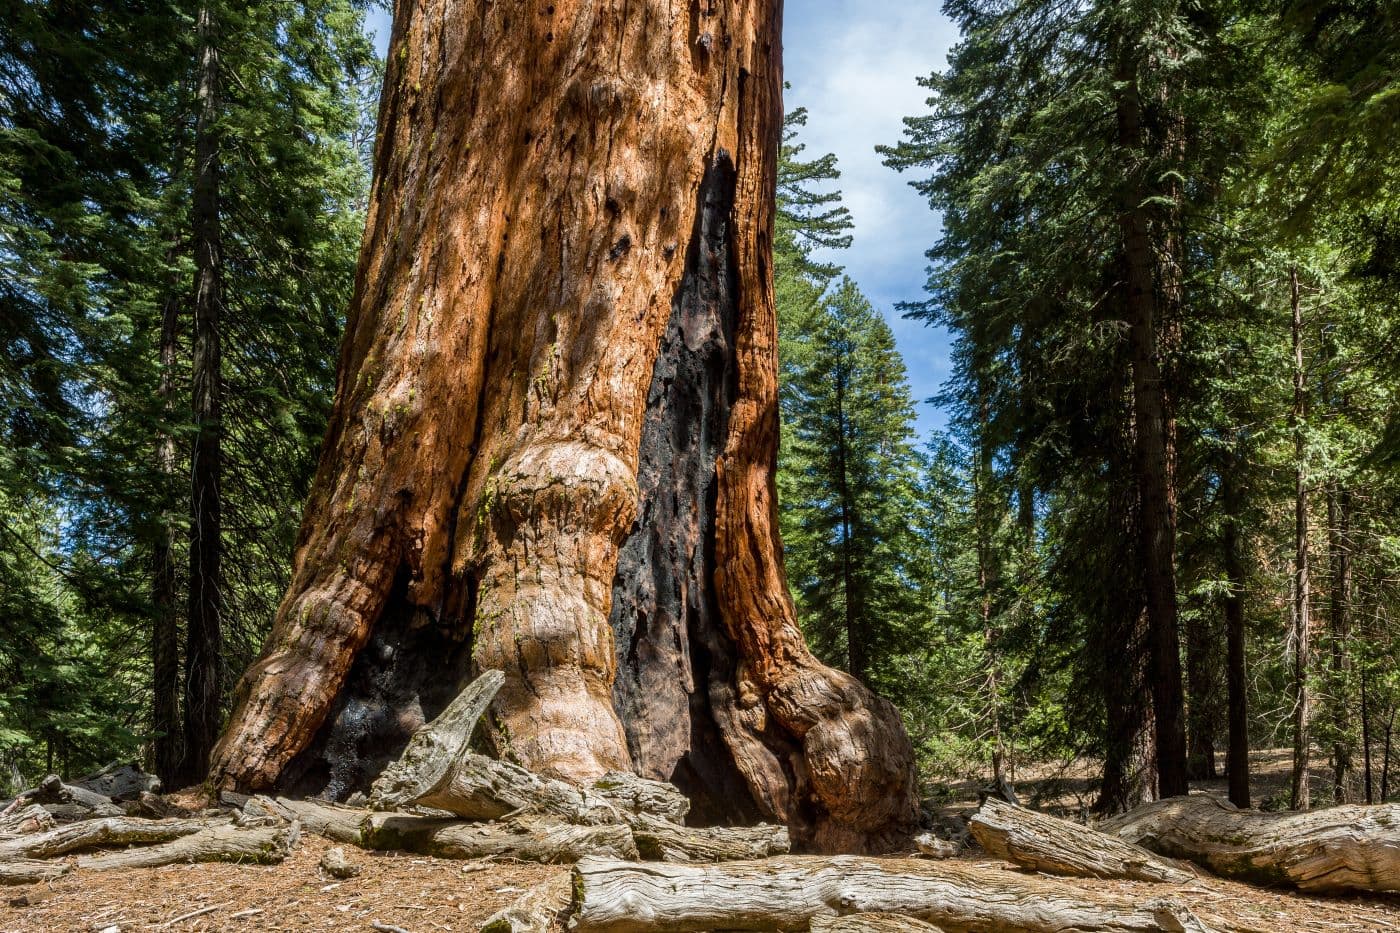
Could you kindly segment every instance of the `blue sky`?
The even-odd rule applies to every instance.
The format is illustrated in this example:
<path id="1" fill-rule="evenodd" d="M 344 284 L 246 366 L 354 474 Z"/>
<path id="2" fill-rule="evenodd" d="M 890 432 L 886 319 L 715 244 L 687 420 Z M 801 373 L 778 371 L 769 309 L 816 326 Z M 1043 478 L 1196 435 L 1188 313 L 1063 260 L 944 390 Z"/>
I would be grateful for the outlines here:
<path id="1" fill-rule="evenodd" d="M 809 154 L 836 153 L 842 173 L 840 186 L 855 223 L 853 246 L 833 259 L 841 263 L 890 322 L 909 371 L 911 387 L 919 405 L 919 431 L 924 434 L 945 424 L 946 417 L 922 401 L 937 393 L 948 374 L 948 335 L 920 323 L 902 320 L 894 310 L 895 302 L 920 298 L 926 276 L 924 253 L 939 234 L 938 219 L 902 176 L 883 166 L 873 146 L 899 141 L 903 117 L 923 111 L 926 92 L 916 84 L 916 78 L 942 66 L 957 31 L 933 2 L 894 3 L 883 0 L 786 0 L 784 44 L 786 80 L 792 85 L 785 102 L 788 109 L 807 107 L 809 119 L 804 137 Z M 388 15 L 379 11 L 370 17 L 382 53 L 388 35 Z"/>

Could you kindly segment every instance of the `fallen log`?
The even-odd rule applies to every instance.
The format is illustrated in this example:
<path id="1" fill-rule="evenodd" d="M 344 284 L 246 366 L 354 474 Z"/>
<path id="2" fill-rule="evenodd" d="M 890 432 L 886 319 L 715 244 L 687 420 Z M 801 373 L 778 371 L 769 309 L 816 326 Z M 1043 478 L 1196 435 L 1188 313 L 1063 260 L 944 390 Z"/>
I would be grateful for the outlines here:
<path id="1" fill-rule="evenodd" d="M 34 788 L 22 792 L 18 797 L 28 802 L 40 804 L 58 820 L 72 820 L 124 815 L 124 810 L 108 797 L 83 787 L 64 783 L 58 775 L 48 775 Z"/>
<path id="2" fill-rule="evenodd" d="M 861 913 L 849 915 L 813 918 L 810 927 L 812 933 L 941 933 L 941 928 L 905 915 L 886 913 Z"/>
<path id="3" fill-rule="evenodd" d="M 1142 903 L 1080 889 L 1058 880 L 963 863 L 839 856 L 835 857 L 792 857 L 704 866 L 624 862 L 598 858 L 586 859 L 574 868 L 574 910 L 570 928 L 581 933 L 683 933 L 696 930 L 807 930 L 815 918 L 858 913 L 891 913 L 908 915 L 953 933 L 1147 933 L 1153 931 L 1208 933 L 1209 929 L 1185 907 L 1163 900 Z"/>
<path id="4" fill-rule="evenodd" d="M 294 800 L 280 797 L 271 802 L 282 812 L 285 819 L 298 819 L 305 831 L 339 842 L 363 847 L 362 825 L 369 811 L 311 800 Z"/>
<path id="5" fill-rule="evenodd" d="M 675 862 L 713 862 L 764 858 L 789 852 L 791 846 L 787 827 L 766 824 L 748 827 L 725 827 L 693 828 L 680 825 L 643 813 L 633 815 L 629 821 L 638 851 L 642 859 Z"/>
<path id="6" fill-rule="evenodd" d="M 369 800 L 370 808 L 381 812 L 419 806 L 444 811 L 466 819 L 494 820 L 525 813 L 548 814 L 581 826 L 625 822 L 632 814 L 645 813 L 678 823 L 689 809 L 689 802 L 674 786 L 622 772 L 610 772 L 586 788 L 535 774 L 519 766 L 472 752 L 468 745 L 475 726 L 503 682 L 503 674 L 490 670 L 471 683 L 440 715 L 415 733 L 401 757 L 374 782 Z"/>
<path id="7" fill-rule="evenodd" d="M 61 861 L 47 861 L 22 858 L 0 861 L 0 885 L 13 885 L 28 884 L 52 880 L 68 873 L 73 866 Z"/>
<path id="8" fill-rule="evenodd" d="M 605 774 L 591 785 L 590 790 L 614 806 L 624 815 L 645 815 L 677 824 L 682 824 L 690 808 L 690 801 L 673 784 L 647 779 L 629 772 L 612 771 Z"/>
<path id="9" fill-rule="evenodd" d="M 1361 891 L 1400 893 L 1400 805 L 1345 805 L 1310 811 L 1269 813 L 1238 809 L 1224 800 L 1204 795 L 1162 799 L 1100 824 L 1101 829 L 1162 855 L 1191 861 L 1225 877 L 1271 885 L 1292 886 L 1307 892 Z"/>
<path id="10" fill-rule="evenodd" d="M 148 820 L 123 816 L 102 818 L 67 824 L 42 832 L 0 841 L 0 861 L 22 858 L 49 858 L 85 849 L 108 846 L 165 842 L 196 833 L 216 825 L 207 820 Z"/>
<path id="11" fill-rule="evenodd" d="M 937 859 L 953 858 L 960 854 L 964 847 L 961 843 L 940 838 L 929 831 L 914 837 L 913 841 L 916 848 L 921 855 L 928 858 Z"/>
<path id="12" fill-rule="evenodd" d="M 181 863 L 221 862 L 272 864 L 282 862 L 298 842 L 300 826 L 295 822 L 278 826 L 264 826 L 242 828 L 229 823 L 216 824 L 169 842 L 79 858 L 76 866 L 82 870 L 97 871 L 152 867 Z"/>
<path id="13" fill-rule="evenodd" d="M 377 810 L 395 810 L 411 805 L 434 788 L 454 762 L 467 748 L 476 725 L 504 682 L 504 673 L 492 670 L 485 672 L 473 681 L 433 720 L 416 731 L 398 760 L 388 766 L 374 782 L 371 790 L 370 807 Z"/>
<path id="14" fill-rule="evenodd" d="M 1117 837 L 1080 824 L 1023 808 L 989 797 L 969 822 L 970 833 L 988 853 L 1027 869 L 1056 875 L 1178 883 L 1188 882 L 1195 876 L 1180 866 L 1167 862 L 1145 849 Z"/>
<path id="15" fill-rule="evenodd" d="M 630 828 L 621 824 L 583 826 L 537 817 L 523 817 L 496 823 L 479 823 L 406 814 L 374 813 L 363 824 L 361 833 L 364 847 L 380 850 L 400 850 L 446 858 L 469 859 L 499 857 L 546 863 L 570 863 L 591 855 L 627 859 L 637 859 L 638 853 Z"/>
<path id="16" fill-rule="evenodd" d="M 569 874 L 563 873 L 531 888 L 509 905 L 488 918 L 480 928 L 480 933 L 547 933 L 559 927 L 564 915 L 571 903 L 572 891 Z"/>
<path id="17" fill-rule="evenodd" d="M 88 790 L 116 802 L 138 799 L 144 793 L 157 793 L 161 788 L 160 779 L 143 771 L 134 764 L 114 762 L 97 772 L 73 782 L 72 786 Z"/>
<path id="18" fill-rule="evenodd" d="M 37 804 L 27 804 L 0 815 L 0 839 L 6 839 L 54 828 L 56 823 L 52 815 L 44 808 Z"/>

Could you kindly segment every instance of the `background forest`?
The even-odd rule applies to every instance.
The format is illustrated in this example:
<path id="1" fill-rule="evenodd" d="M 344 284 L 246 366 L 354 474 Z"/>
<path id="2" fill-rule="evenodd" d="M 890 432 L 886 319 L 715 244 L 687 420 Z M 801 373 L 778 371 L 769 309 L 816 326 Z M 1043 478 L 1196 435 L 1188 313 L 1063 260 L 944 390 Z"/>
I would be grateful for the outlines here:
<path id="1" fill-rule="evenodd" d="M 1098 806 L 1113 811 L 1223 768 L 1243 776 L 1245 749 L 1293 746 L 1295 762 L 1329 760 L 1331 781 L 1311 787 L 1298 767 L 1290 803 L 1397 796 L 1392 740 L 1400 694 L 1400 420 L 1391 386 L 1400 370 L 1400 154 L 1400 8 L 1357 0 L 1085 2 L 947 0 L 963 38 L 900 139 L 869 139 L 943 217 L 924 299 L 897 309 L 955 334 L 955 375 L 940 398 L 952 428 L 922 442 L 903 363 L 884 317 L 829 257 L 851 241 L 834 159 L 803 150 L 804 112 L 790 114 L 780 156 L 775 273 L 780 319 L 783 440 L 778 477 L 788 574 L 813 649 L 899 704 L 930 787 L 967 776 L 1015 780 L 1017 767 L 1087 758 L 1103 764 Z M 286 584 L 292 546 L 334 392 L 336 350 L 363 227 L 380 71 L 359 2 L 9 2 L 0 18 L 0 780 L 18 788 L 46 771 L 80 773 L 118 758 L 141 758 L 173 786 L 200 780 L 234 680 L 258 650 Z"/>

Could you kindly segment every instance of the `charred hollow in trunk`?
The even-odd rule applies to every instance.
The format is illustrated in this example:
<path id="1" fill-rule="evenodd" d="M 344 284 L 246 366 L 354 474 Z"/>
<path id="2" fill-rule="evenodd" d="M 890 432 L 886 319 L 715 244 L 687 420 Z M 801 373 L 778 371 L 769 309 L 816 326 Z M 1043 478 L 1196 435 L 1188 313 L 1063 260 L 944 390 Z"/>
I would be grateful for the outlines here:
<path id="1" fill-rule="evenodd" d="M 732 354 L 738 306 L 728 224 L 734 197 L 735 171 L 728 153 L 721 153 L 701 181 L 695 228 L 686 256 L 686 268 L 653 371 L 639 453 L 637 520 L 619 555 L 610 621 L 617 648 L 617 676 L 613 689 L 614 705 L 622 721 L 634 767 L 642 776 L 673 782 L 692 799 L 692 820 L 704 823 L 750 821 L 760 814 L 715 724 L 713 706 L 723 706 L 732 717 L 737 701 L 733 688 L 736 650 L 725 630 L 713 584 L 715 473 L 736 391 Z"/>

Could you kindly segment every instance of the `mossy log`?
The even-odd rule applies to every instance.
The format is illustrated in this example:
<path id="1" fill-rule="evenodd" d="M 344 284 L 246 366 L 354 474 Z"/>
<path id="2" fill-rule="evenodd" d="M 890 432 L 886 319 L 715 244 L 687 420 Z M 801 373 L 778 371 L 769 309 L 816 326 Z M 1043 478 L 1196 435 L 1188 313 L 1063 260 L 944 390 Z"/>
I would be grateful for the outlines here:
<path id="1" fill-rule="evenodd" d="M 274 803 L 288 819 L 298 819 L 305 831 L 339 842 L 364 847 L 362 827 L 369 814 L 367 810 L 325 803 L 320 801 L 275 798 Z"/>
<path id="2" fill-rule="evenodd" d="M 1238 809 L 1223 800 L 1203 794 L 1159 800 L 1101 824 L 1099 828 L 1160 854 L 1193 862 L 1225 877 L 1264 884 L 1295 887 L 1306 892 L 1357 891 L 1379 893 L 1400 892 L 1400 805 L 1345 805 L 1310 811 L 1269 813 Z"/>
<path id="3" fill-rule="evenodd" d="M 1177 883 L 1191 881 L 1193 873 L 1162 859 L 1146 849 L 1093 828 L 1023 808 L 989 797 L 969 822 L 970 833 L 988 853 L 1024 868 L 1055 875 Z"/>
<path id="4" fill-rule="evenodd" d="M 580 826 L 622 822 L 631 814 L 646 813 L 678 823 L 688 810 L 689 802 L 673 785 L 641 778 L 628 772 L 608 772 L 584 787 L 533 773 L 520 766 L 472 752 L 469 743 L 477 723 L 505 680 L 500 671 L 488 671 L 472 682 L 438 717 L 415 732 L 403 754 L 374 783 L 370 798 L 370 808 L 383 811 L 422 807 L 440 810 L 468 819 L 491 820 L 524 813 L 547 814 Z"/>
<path id="5" fill-rule="evenodd" d="M 1140 902 L 1078 888 L 1058 880 L 965 863 L 841 856 L 833 857 L 791 857 L 703 866 L 620 862 L 607 859 L 586 859 L 575 868 L 571 929 L 584 933 L 685 933 L 697 930 L 808 930 L 817 918 L 863 913 L 891 913 L 909 916 L 953 933 L 1149 933 L 1206 933 L 1209 929 L 1186 908 L 1166 900 Z"/>

